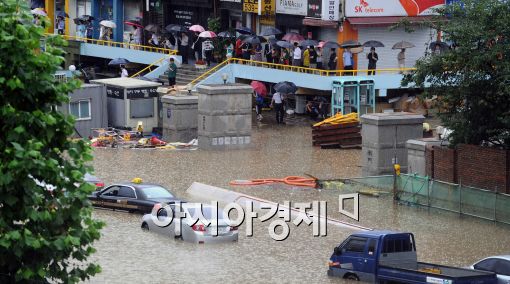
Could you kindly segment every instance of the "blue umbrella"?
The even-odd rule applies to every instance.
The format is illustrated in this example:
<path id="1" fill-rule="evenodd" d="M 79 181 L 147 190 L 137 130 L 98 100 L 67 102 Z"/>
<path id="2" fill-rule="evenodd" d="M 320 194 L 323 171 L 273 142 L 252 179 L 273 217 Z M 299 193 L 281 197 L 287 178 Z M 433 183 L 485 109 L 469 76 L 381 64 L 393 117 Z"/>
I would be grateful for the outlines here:
<path id="1" fill-rule="evenodd" d="M 57 15 L 56 15 L 57 17 L 66 18 L 66 17 L 69 18 L 69 15 L 63 11 L 57 11 Z"/>
<path id="2" fill-rule="evenodd" d="M 280 47 L 286 48 L 290 48 L 293 47 L 293 44 L 289 42 L 285 41 L 280 41 L 276 42 L 276 45 Z"/>
<path id="3" fill-rule="evenodd" d="M 116 58 L 112 60 L 107 64 L 110 66 L 117 65 L 121 65 L 128 64 L 131 62 L 126 59 L 122 58 Z"/>
<path id="4" fill-rule="evenodd" d="M 245 27 L 239 27 L 241 28 L 236 28 L 236 31 L 241 34 L 245 34 L 252 35 L 256 34 L 249 28 Z"/>
<path id="5" fill-rule="evenodd" d="M 219 32 L 217 35 L 218 37 L 225 38 L 232 38 L 236 36 L 227 31 L 221 31 L 223 32 Z"/>

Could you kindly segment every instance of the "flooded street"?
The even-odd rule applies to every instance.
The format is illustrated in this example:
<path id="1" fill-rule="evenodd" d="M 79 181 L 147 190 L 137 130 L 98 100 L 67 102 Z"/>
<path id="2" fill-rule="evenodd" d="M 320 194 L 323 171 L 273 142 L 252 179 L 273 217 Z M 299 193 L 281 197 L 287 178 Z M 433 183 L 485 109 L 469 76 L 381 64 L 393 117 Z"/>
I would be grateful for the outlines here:
<path id="1" fill-rule="evenodd" d="M 239 241 L 235 243 L 196 245 L 154 234 L 142 232 L 140 228 L 141 215 L 96 209 L 94 216 L 108 224 L 102 231 L 102 238 L 95 245 L 97 251 L 91 259 L 102 266 L 102 273 L 91 279 L 91 283 L 247 283 L 343 283 L 342 279 L 330 278 L 326 275 L 328 260 L 333 248 L 354 231 L 328 225 L 327 237 L 313 237 L 312 228 L 301 224 L 298 228 L 290 223 L 290 236 L 287 240 L 279 242 L 272 240 L 268 233 L 269 222 L 262 223 L 259 219 L 254 219 L 254 237 L 246 237 L 244 224 L 240 229 Z M 292 202 L 323 200 L 328 202 L 328 216 L 350 222 L 355 222 L 338 214 L 338 190 L 318 190 L 294 188 L 277 185 L 257 187 L 232 187 L 228 185 L 230 180 L 261 178 L 282 178 L 286 176 L 310 174 L 322 179 L 360 176 L 360 150 L 324 150 L 311 146 L 311 128 L 296 126 L 278 127 L 267 126 L 259 129 L 255 127 L 252 138 L 253 147 L 246 150 L 222 151 L 188 151 L 109 149 L 95 149 L 95 174 L 107 184 L 118 181 L 128 181 L 135 177 L 140 177 L 146 182 L 158 183 L 172 190 L 177 196 L 190 201 L 197 200 L 185 194 L 186 189 L 194 182 L 200 182 L 241 192 L 277 202 L 288 200 Z M 360 225 L 371 228 L 407 231 L 415 234 L 419 261 L 459 266 L 466 266 L 485 256 L 510 252 L 510 227 L 472 218 L 461 217 L 457 214 L 423 208 L 394 205 L 389 196 L 377 198 L 362 196 L 360 203 Z"/>

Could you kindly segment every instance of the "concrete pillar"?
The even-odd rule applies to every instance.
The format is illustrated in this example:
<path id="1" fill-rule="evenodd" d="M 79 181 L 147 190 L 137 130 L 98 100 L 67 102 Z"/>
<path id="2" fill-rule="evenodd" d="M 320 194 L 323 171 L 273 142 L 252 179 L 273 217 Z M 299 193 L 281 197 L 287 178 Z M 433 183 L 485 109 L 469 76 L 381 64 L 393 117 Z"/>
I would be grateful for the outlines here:
<path id="1" fill-rule="evenodd" d="M 123 0 L 113 0 L 113 20 L 116 24 L 116 28 L 114 29 L 113 30 L 113 41 L 120 42 L 124 41 L 123 40 L 123 35 L 124 25 L 123 21 L 124 15 L 123 16 L 124 10 Z"/>
<path id="2" fill-rule="evenodd" d="M 423 138 L 423 126 L 424 116 L 415 114 L 402 112 L 396 113 L 382 113 L 366 114 L 361 117 L 362 127 L 362 176 L 369 176 L 387 174 L 393 174 L 393 165 L 395 162 L 401 165 L 402 172 L 407 172 L 408 163 L 407 158 L 406 142 L 411 139 Z"/>
<path id="3" fill-rule="evenodd" d="M 198 103 L 198 144 L 200 149 L 234 149 L 245 148 L 251 144 L 252 113 L 252 98 L 253 90 L 250 85 L 240 84 L 219 84 L 217 85 L 203 85 L 196 87 L 199 94 Z"/>
<path id="4" fill-rule="evenodd" d="M 426 165 L 426 148 L 434 146 L 441 146 L 442 141 L 436 138 L 423 138 L 421 139 L 411 139 L 406 142 L 408 167 L 407 170 L 408 173 L 416 174 L 420 176 L 427 176 Z"/>
<path id="5" fill-rule="evenodd" d="M 198 96 L 183 96 L 165 95 L 161 97 L 162 104 L 163 132 L 163 140 L 170 142 L 188 142 L 197 137 L 198 100 Z"/>

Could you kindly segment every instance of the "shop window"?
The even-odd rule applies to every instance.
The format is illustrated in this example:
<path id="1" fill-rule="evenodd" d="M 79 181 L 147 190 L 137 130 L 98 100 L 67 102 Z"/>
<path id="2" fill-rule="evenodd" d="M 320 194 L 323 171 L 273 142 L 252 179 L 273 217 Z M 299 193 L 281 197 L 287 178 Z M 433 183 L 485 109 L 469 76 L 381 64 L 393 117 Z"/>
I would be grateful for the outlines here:
<path id="1" fill-rule="evenodd" d="M 153 98 L 150 98 L 146 99 L 131 99 L 130 102 L 130 117 L 133 118 L 146 118 L 153 117 L 154 115 L 154 100 Z"/>
<path id="2" fill-rule="evenodd" d="M 69 111 L 71 115 L 75 116 L 77 120 L 86 120 L 91 119 L 91 105 L 90 100 L 80 100 L 75 102 L 71 102 L 69 105 Z"/>

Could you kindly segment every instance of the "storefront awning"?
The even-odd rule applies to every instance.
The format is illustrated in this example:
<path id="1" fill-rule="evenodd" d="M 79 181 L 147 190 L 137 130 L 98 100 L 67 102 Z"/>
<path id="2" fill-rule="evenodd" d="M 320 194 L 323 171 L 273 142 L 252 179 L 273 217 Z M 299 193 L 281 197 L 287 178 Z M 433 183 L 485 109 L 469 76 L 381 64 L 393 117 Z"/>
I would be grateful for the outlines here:
<path id="1" fill-rule="evenodd" d="M 360 26 L 383 26 L 392 25 L 397 23 L 404 19 L 405 19 L 411 23 L 420 23 L 428 21 L 432 18 L 427 16 L 411 17 L 389 16 L 385 17 L 358 17 L 354 18 L 352 17 L 347 19 L 350 24 Z"/>
<path id="2" fill-rule="evenodd" d="M 331 28 L 337 28 L 338 26 L 338 22 L 336 21 L 326 21 L 321 19 L 315 18 L 304 18 L 303 21 L 303 25 L 309 26 L 313 26 Z"/>

